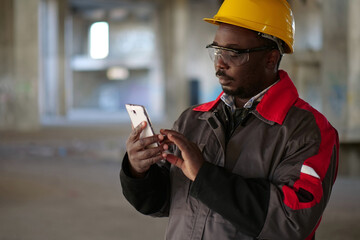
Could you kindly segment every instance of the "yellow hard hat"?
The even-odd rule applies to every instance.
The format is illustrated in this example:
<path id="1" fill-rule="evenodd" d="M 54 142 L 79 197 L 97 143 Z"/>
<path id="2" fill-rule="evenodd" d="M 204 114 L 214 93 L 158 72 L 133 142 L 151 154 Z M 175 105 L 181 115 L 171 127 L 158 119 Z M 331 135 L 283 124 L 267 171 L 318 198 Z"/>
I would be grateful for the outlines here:
<path id="1" fill-rule="evenodd" d="M 225 23 L 245 28 L 270 35 L 278 38 L 285 42 L 284 51 L 286 53 L 294 53 L 293 43 L 294 45 L 295 23 L 291 8 L 286 0 L 225 0 L 216 15 L 212 18 L 204 18 L 205 21 L 214 24 Z"/>

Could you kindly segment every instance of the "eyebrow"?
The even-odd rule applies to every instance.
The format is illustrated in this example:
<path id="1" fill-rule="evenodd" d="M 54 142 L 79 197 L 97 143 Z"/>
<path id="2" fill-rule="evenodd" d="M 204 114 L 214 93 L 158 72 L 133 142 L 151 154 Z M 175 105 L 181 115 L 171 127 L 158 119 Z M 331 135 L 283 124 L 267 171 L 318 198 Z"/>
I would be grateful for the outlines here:
<path id="1" fill-rule="evenodd" d="M 228 44 L 224 46 L 220 46 L 222 47 L 235 49 L 233 50 L 240 50 L 244 49 L 239 46 L 240 45 L 234 44 Z M 220 48 L 219 44 L 216 42 L 214 40 L 212 44 L 216 46 L 219 46 Z"/>

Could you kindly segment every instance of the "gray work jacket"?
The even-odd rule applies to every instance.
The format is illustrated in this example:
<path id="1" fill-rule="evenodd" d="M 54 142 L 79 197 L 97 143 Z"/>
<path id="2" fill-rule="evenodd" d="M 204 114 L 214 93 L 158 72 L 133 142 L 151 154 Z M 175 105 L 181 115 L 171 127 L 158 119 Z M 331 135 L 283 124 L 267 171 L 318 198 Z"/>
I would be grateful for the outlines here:
<path id="1" fill-rule="evenodd" d="M 131 204 L 142 213 L 157 216 L 170 216 L 165 238 L 170 240 L 210 239 L 313 239 L 315 232 L 327 203 L 336 177 L 338 158 L 338 138 L 336 130 L 329 124 L 325 117 L 300 98 L 293 83 L 284 71 L 280 71 L 280 81 L 267 92 L 245 123 L 238 126 L 229 139 L 225 139 L 225 128 L 227 119 L 222 110 L 223 103 L 220 99 L 186 110 L 174 124 L 174 129 L 185 135 L 188 139 L 198 145 L 206 162 L 200 170 L 194 182 L 186 178 L 179 168 L 154 165 L 144 180 L 133 180 L 126 170 L 126 157 L 120 175 L 124 194 Z M 175 149 L 174 154 L 181 156 L 179 150 Z"/>

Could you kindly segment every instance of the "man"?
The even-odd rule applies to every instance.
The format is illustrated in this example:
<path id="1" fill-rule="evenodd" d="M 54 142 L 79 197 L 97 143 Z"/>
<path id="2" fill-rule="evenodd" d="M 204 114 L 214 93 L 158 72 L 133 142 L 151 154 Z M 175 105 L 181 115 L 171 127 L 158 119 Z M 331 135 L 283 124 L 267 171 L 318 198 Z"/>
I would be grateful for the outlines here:
<path id="1" fill-rule="evenodd" d="M 204 20 L 219 25 L 213 43 L 207 46 L 211 57 L 214 61 L 216 74 L 224 92 L 215 101 L 190 108 L 184 112 L 174 124 L 173 130 L 160 130 L 161 135 L 140 139 L 139 136 L 146 124 L 138 125 L 133 131 L 127 141 L 127 154 L 124 159 L 120 176 L 124 195 L 135 208 L 142 213 L 154 216 L 170 216 L 165 239 L 314 239 L 316 230 L 330 195 L 331 189 L 336 177 L 338 157 L 338 138 L 336 130 L 329 124 L 326 118 L 299 97 L 296 89 L 287 73 L 278 69 L 282 54 L 293 52 L 294 25 L 291 10 L 285 0 L 225 0 L 223 4 L 214 18 Z M 146 148 L 155 141 L 161 144 L 156 148 Z M 160 159 L 166 159 L 168 164 L 159 164 Z"/>

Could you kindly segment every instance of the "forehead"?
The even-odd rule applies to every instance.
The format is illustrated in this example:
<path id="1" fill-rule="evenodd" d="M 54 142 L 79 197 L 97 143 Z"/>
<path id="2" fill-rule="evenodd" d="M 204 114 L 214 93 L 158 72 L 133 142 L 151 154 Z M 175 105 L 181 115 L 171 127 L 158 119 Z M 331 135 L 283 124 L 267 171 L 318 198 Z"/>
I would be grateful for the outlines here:
<path id="1" fill-rule="evenodd" d="M 218 28 L 215 35 L 214 42 L 215 42 L 220 46 L 228 46 L 232 45 L 245 46 L 252 45 L 252 43 L 257 43 L 260 41 L 256 33 L 256 32 L 240 27 L 228 24 L 221 23 Z"/>

